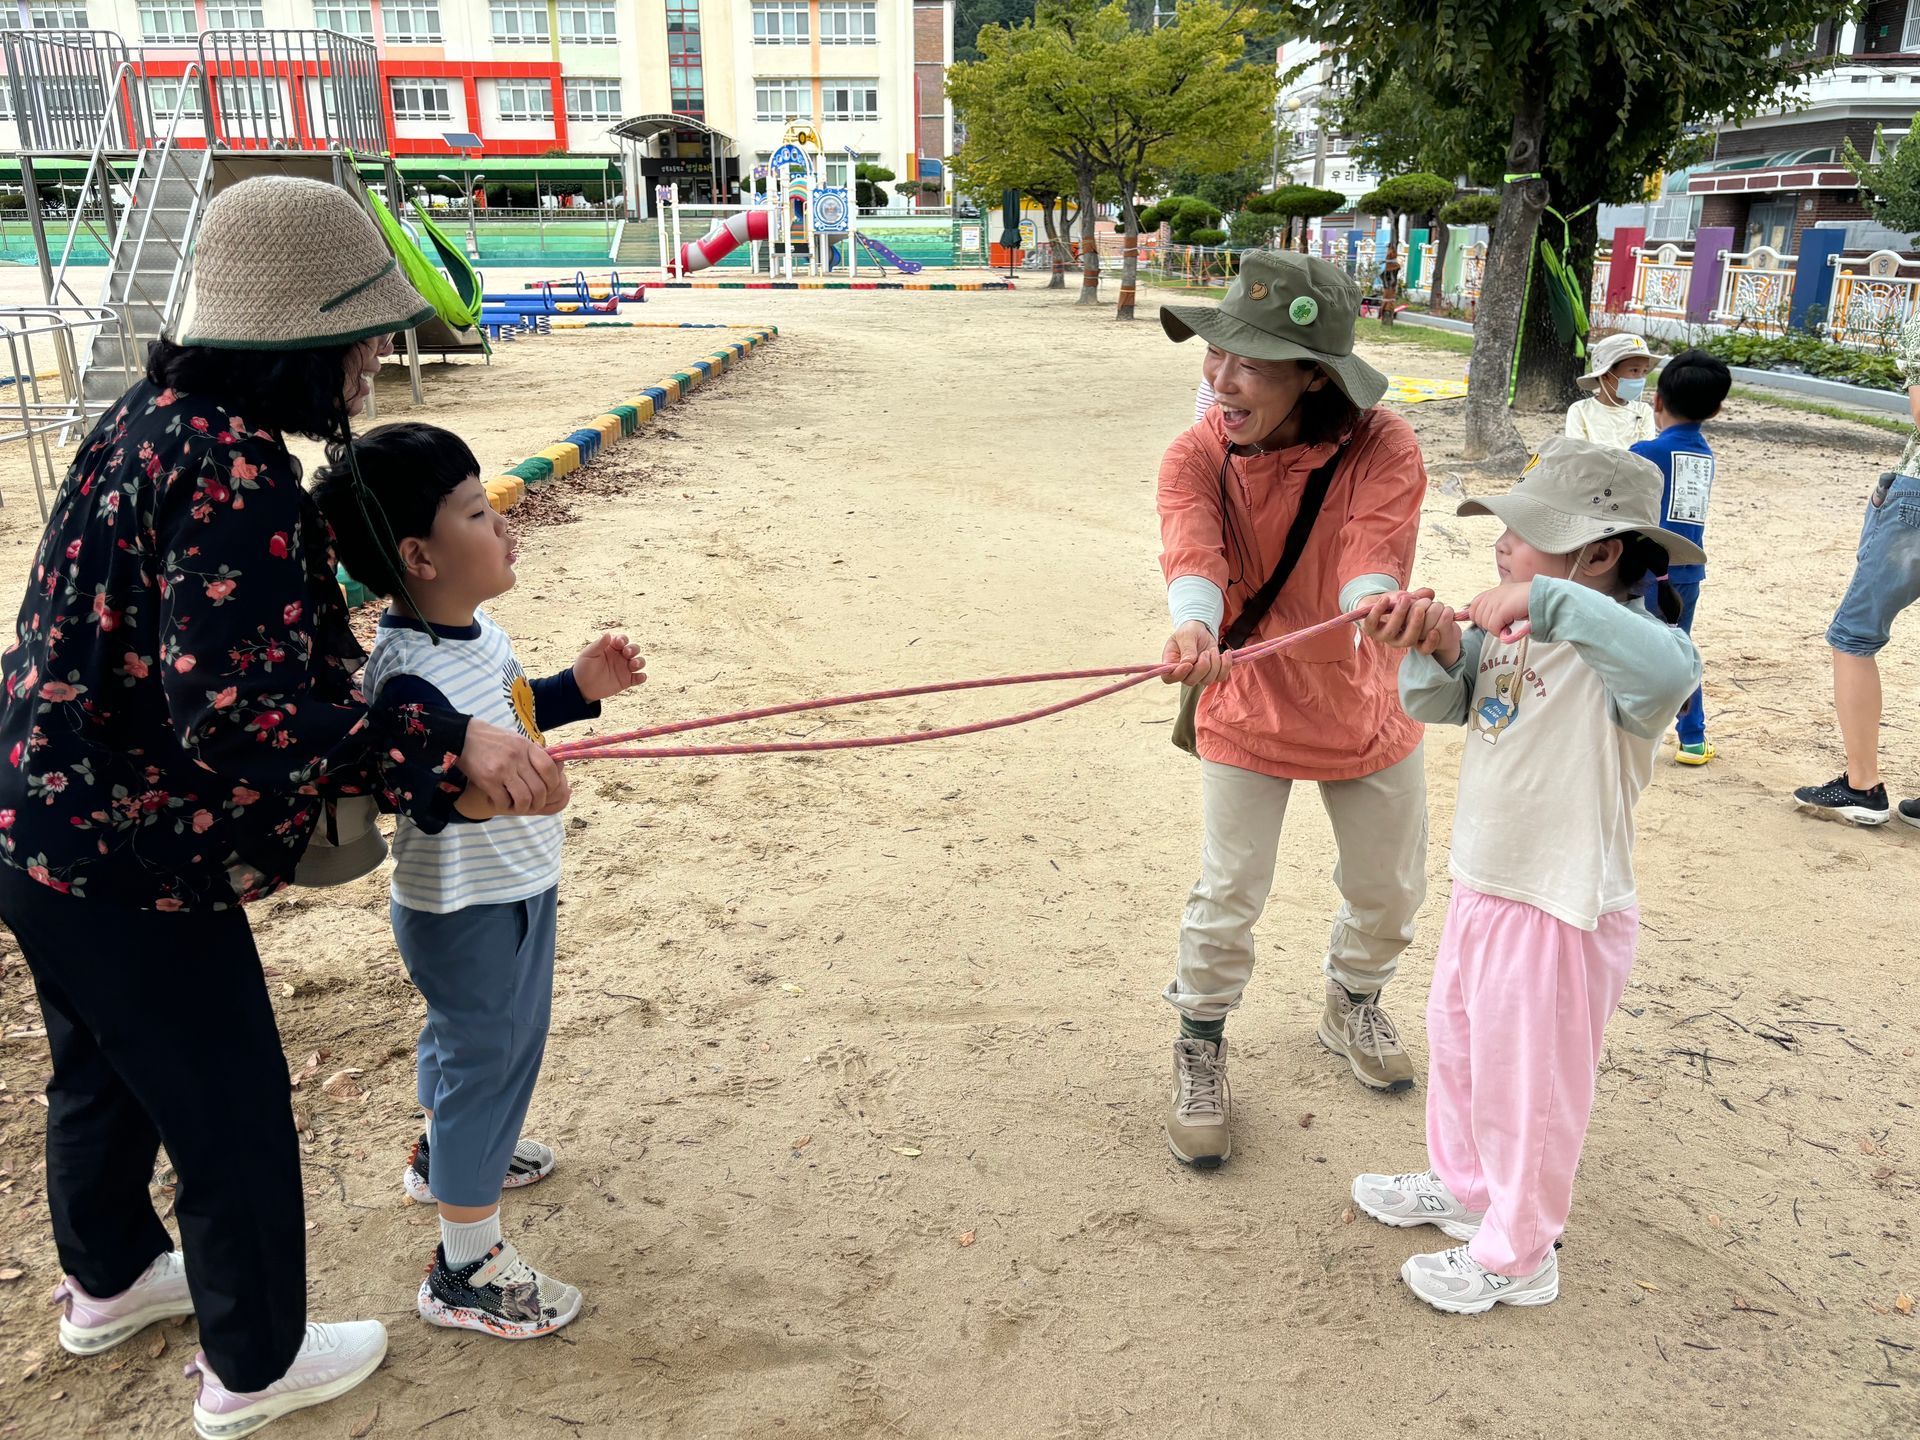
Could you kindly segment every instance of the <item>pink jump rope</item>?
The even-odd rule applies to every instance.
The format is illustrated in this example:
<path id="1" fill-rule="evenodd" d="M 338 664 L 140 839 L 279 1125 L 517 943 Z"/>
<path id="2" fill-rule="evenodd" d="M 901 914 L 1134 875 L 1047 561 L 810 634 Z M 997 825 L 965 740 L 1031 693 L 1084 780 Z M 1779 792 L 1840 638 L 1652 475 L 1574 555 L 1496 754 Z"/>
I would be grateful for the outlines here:
<path id="1" fill-rule="evenodd" d="M 559 760 L 650 759 L 814 752 L 896 746 L 958 737 L 1031 722 L 1102 699 L 1174 671 L 1176 662 L 1071 670 L 937 683 L 794 702 L 624 731 L 551 746 L 548 753 Z M 1106 685 L 1041 708 L 967 724 L 877 737 L 700 745 L 646 746 L 635 742 L 762 719 L 921 695 L 1072 680 L 1106 679 L 1124 677 Z M 1360 620 L 1368 611 L 1362 607 L 1309 627 L 1231 652 L 1230 663 L 1237 664 L 1258 660 Z M 1502 639 L 1514 640 L 1527 632 L 1524 620 L 1504 633 Z M 1468 620 L 1467 611 L 1456 611 L 1455 620 Z M 1388 609 L 1397 608 L 1405 592 Z"/>

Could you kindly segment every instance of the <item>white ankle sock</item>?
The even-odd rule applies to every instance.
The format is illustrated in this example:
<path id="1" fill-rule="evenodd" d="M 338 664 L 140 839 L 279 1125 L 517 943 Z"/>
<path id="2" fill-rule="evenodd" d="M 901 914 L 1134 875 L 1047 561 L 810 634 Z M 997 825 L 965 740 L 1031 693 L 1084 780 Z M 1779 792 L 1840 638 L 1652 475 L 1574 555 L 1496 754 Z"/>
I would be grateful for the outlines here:
<path id="1" fill-rule="evenodd" d="M 453 1222 L 442 1217 L 440 1221 L 441 1243 L 448 1266 L 456 1269 L 477 1262 L 503 1239 L 498 1209 L 482 1220 L 467 1223 Z"/>

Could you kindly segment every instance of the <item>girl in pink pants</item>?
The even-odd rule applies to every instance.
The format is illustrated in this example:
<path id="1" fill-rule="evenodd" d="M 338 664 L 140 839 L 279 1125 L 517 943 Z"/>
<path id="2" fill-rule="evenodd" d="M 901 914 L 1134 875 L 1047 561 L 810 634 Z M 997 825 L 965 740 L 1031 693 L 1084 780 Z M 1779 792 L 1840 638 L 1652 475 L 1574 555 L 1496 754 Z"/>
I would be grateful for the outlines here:
<path id="1" fill-rule="evenodd" d="M 1358 1176 L 1352 1189 L 1355 1206 L 1387 1225 L 1433 1225 L 1463 1245 L 1408 1260 L 1400 1274 L 1417 1296 L 1444 1312 L 1479 1313 L 1497 1304 L 1542 1305 L 1558 1297 L 1557 1242 L 1571 1208 L 1575 1172 L 1588 1125 L 1605 1024 L 1621 997 L 1633 962 L 1638 916 L 1631 858 L 1633 807 L 1651 772 L 1660 738 L 1699 680 L 1699 655 L 1677 622 L 1681 602 L 1664 577 L 1669 563 L 1698 563 L 1693 544 L 1658 525 L 1663 477 L 1651 461 L 1582 440 L 1550 440 L 1509 495 L 1463 503 L 1459 514 L 1493 514 L 1508 526 L 1494 548 L 1500 584 L 1473 600 L 1466 629 L 1430 591 L 1379 597 L 1361 628 L 1370 638 L 1408 650 L 1399 679 L 1407 714 L 1429 724 L 1466 725 L 1450 868 L 1454 887 L 1429 999 L 1428 1171 Z"/>

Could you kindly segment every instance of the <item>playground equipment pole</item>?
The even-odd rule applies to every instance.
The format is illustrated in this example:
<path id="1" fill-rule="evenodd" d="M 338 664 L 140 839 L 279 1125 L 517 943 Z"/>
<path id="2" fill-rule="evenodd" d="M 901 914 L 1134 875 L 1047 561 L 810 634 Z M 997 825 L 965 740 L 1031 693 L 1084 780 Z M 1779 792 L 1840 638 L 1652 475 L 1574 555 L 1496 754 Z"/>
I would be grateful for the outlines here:
<path id="1" fill-rule="evenodd" d="M 672 279 L 672 262 L 668 246 L 667 190 L 665 185 L 656 186 L 655 201 L 655 218 L 658 229 L 662 276 L 663 280 Z"/>

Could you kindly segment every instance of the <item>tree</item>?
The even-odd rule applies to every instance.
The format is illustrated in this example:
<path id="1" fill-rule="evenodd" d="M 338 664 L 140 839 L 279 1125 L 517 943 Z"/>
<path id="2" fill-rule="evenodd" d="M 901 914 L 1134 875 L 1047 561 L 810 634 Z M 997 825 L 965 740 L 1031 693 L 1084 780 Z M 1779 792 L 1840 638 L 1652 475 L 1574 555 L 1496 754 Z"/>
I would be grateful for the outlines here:
<path id="1" fill-rule="evenodd" d="M 1034 12 L 1034 0 L 956 0 L 953 33 L 955 60 L 963 63 L 982 59 L 983 55 L 977 43 L 979 32 L 986 26 L 1010 28 L 1032 20 Z"/>
<path id="2" fill-rule="evenodd" d="M 860 209 L 867 210 L 884 209 L 888 203 L 885 185 L 897 178 L 892 170 L 876 164 L 858 163 L 855 168 L 856 205 Z"/>
<path id="3" fill-rule="evenodd" d="M 1907 232 L 1913 244 L 1913 233 L 1920 230 L 1920 145 L 1897 144 L 1897 148 L 1889 146 L 1883 130 L 1876 129 L 1877 148 L 1887 158 L 1872 164 L 1860 155 L 1850 139 L 1843 143 L 1842 159 L 1860 182 L 1875 218 L 1886 228 Z"/>
<path id="4" fill-rule="evenodd" d="M 1306 250 L 1306 234 L 1305 221 L 1342 211 L 1348 203 L 1345 196 L 1339 192 L 1294 183 L 1252 199 L 1248 208 L 1259 214 L 1268 215 L 1287 226 L 1288 245 L 1292 243 L 1291 223 L 1296 219 L 1303 222 L 1300 237 L 1300 249 Z"/>
<path id="5" fill-rule="evenodd" d="M 1683 7 L 1666 0 L 1484 0 L 1464 9 L 1447 0 L 1281 0 L 1300 29 L 1343 57 L 1351 90 L 1362 100 L 1379 95 L 1395 74 L 1436 105 L 1499 119 L 1506 141 L 1500 208 L 1483 282 L 1467 408 L 1466 458 L 1517 461 L 1526 454 L 1507 405 L 1519 351 L 1522 311 L 1535 278 L 1534 252 L 1542 215 L 1551 201 L 1583 223 L 1568 247 L 1577 273 L 1590 284 L 1596 203 L 1627 196 L 1687 145 L 1687 126 L 1711 118 L 1737 124 L 1771 101 L 1805 66 L 1796 40 L 1818 16 L 1804 0 L 1700 0 Z"/>
<path id="6" fill-rule="evenodd" d="M 1437 174 L 1414 172 L 1386 180 L 1375 190 L 1363 197 L 1356 207 L 1358 212 L 1387 218 L 1391 231 L 1388 258 L 1389 265 L 1397 255 L 1398 221 L 1403 217 L 1431 215 L 1455 195 L 1455 183 Z"/>
<path id="7" fill-rule="evenodd" d="M 1227 170 L 1202 169 L 1185 163 L 1172 166 L 1164 178 L 1170 194 L 1196 197 L 1212 205 L 1222 214 L 1237 212 L 1245 208 L 1250 199 L 1260 192 L 1269 175 L 1269 168 L 1264 158 L 1253 158 Z"/>
<path id="8" fill-rule="evenodd" d="M 1123 227 L 1122 274 L 1115 318 L 1133 319 L 1138 269 L 1138 197 L 1157 188 L 1162 177 L 1177 165 L 1229 169 L 1267 134 L 1277 81 L 1270 67 L 1244 67 L 1245 33 L 1242 16 L 1214 0 L 1178 0 L 1172 21 L 1145 31 L 1132 26 L 1123 0 L 1094 9 L 1090 0 L 1042 4 L 1035 23 L 1055 61 L 1048 83 L 1035 86 L 1026 94 L 1038 124 L 1061 135 L 1083 136 L 1098 165 L 1117 185 Z"/>
<path id="9" fill-rule="evenodd" d="M 1097 303 L 1100 268 L 1096 234 L 1095 196 L 1103 173 L 1088 136 L 1058 122 L 1056 114 L 1036 112 L 1028 97 L 1051 86 L 1066 83 L 1068 69 L 1048 40 L 1046 28 L 1036 20 L 1011 26 L 990 25 L 977 32 L 981 59 L 949 67 L 946 90 L 966 123 L 966 139 L 954 161 L 959 174 L 963 155 L 970 175 L 992 176 L 1002 165 L 1017 173 L 1049 168 L 1070 176 L 1082 230 L 1080 304 Z M 988 190 L 1025 188 L 1015 180 Z"/>
<path id="10" fill-rule="evenodd" d="M 1199 197 L 1190 195 L 1175 195 L 1139 213 L 1139 224 L 1142 231 L 1157 230 L 1162 223 L 1169 225 L 1173 243 L 1188 245 L 1209 243 L 1195 239 L 1196 231 L 1219 233 L 1215 228 L 1222 215 L 1220 208 Z"/>
<path id="11" fill-rule="evenodd" d="M 1441 208 L 1438 219 L 1445 225 L 1464 227 L 1482 225 L 1491 226 L 1497 218 L 1501 204 L 1500 196 L 1486 193 L 1476 193 L 1461 196 Z"/>
<path id="12" fill-rule="evenodd" d="M 982 213 L 994 210 L 1005 190 L 1016 190 L 1039 206 L 1050 249 L 1051 271 L 1048 289 L 1065 289 L 1065 267 L 1071 247 L 1071 227 L 1077 212 L 1073 199 L 1078 185 L 1073 171 L 1029 136 L 1025 143 L 1002 144 L 991 127 L 969 126 L 966 140 L 951 158 L 951 167 L 957 189 L 983 198 Z"/>

